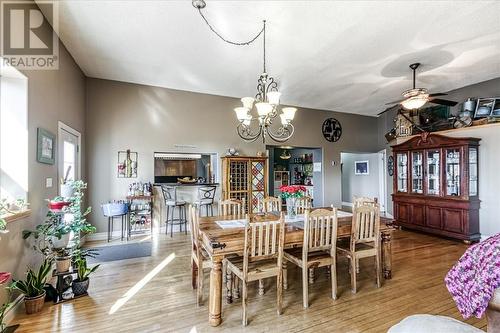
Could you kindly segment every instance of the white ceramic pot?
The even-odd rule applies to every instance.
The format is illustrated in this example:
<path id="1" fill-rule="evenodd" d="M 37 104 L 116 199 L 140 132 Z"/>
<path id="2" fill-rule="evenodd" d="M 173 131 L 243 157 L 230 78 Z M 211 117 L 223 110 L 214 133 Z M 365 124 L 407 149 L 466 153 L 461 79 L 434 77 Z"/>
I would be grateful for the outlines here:
<path id="1" fill-rule="evenodd" d="M 60 196 L 66 199 L 68 199 L 72 197 L 74 193 L 74 191 L 70 184 L 61 184 L 60 187 Z"/>

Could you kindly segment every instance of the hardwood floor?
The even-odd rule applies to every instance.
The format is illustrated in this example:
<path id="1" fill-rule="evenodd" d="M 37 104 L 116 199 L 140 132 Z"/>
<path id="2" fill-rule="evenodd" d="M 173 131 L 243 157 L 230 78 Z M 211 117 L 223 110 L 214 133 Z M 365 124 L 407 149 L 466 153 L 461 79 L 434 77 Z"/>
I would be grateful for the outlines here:
<path id="1" fill-rule="evenodd" d="M 301 272 L 290 264 L 288 276 L 289 289 L 283 295 L 284 312 L 280 317 L 276 313 L 276 296 L 275 279 L 266 281 L 266 292 L 262 297 L 257 294 L 257 286 L 250 288 L 248 303 L 248 314 L 249 322 L 246 328 L 241 327 L 241 303 L 238 299 L 228 306 L 223 300 L 223 323 L 217 328 L 208 327 L 208 273 L 206 275 L 203 307 L 196 307 L 196 291 L 191 289 L 190 256 L 190 243 L 189 236 L 175 234 L 173 239 L 162 234 L 152 238 L 153 248 L 152 257 L 140 258 L 104 263 L 91 280 L 89 296 L 58 305 L 46 303 L 42 313 L 28 316 L 20 312 L 12 322 L 22 324 L 16 332 L 91 332 L 95 333 L 114 332 L 255 332 L 386 332 L 388 328 L 408 315 L 422 313 L 445 315 L 462 319 L 446 289 L 443 280 L 446 273 L 467 248 L 463 243 L 406 231 L 395 231 L 393 246 L 393 280 L 384 280 L 382 288 L 376 289 L 372 258 L 361 260 L 357 295 L 351 295 L 347 260 L 340 258 L 338 264 L 339 288 L 337 301 L 330 299 L 330 285 L 324 270 L 317 271 L 317 281 L 309 287 L 310 307 L 306 310 L 302 309 Z M 468 323 L 485 330 L 487 321 L 473 318 Z M 145 237 L 142 241 L 152 241 Z"/>

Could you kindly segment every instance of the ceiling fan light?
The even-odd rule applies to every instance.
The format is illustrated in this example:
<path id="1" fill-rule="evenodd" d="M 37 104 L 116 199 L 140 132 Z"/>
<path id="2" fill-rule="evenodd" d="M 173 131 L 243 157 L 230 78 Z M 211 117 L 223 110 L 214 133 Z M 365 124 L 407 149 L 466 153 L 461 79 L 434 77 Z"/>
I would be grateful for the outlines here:
<path id="1" fill-rule="evenodd" d="M 243 107 L 250 109 L 248 110 L 252 109 L 253 105 L 253 104 L 255 100 L 253 97 L 244 97 L 240 99 L 243 105 Z"/>
<path id="2" fill-rule="evenodd" d="M 401 102 L 401 104 L 405 109 L 410 110 L 418 109 L 424 105 L 428 100 L 429 95 L 427 94 L 422 94 L 420 95 L 411 97 Z"/>

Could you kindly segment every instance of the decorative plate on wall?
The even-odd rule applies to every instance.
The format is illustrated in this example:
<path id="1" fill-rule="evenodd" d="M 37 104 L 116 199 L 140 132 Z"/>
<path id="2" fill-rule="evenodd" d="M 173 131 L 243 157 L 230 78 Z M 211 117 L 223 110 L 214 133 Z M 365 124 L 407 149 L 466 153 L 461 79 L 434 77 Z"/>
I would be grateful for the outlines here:
<path id="1" fill-rule="evenodd" d="M 324 122 L 322 126 L 322 132 L 326 140 L 330 142 L 335 142 L 339 140 L 342 134 L 342 128 L 340 123 L 337 119 L 333 118 L 329 118 L 324 121 Z"/>
<path id="2" fill-rule="evenodd" d="M 390 155 L 387 160 L 387 169 L 389 176 L 393 176 L 394 172 L 394 159 L 392 155 Z"/>

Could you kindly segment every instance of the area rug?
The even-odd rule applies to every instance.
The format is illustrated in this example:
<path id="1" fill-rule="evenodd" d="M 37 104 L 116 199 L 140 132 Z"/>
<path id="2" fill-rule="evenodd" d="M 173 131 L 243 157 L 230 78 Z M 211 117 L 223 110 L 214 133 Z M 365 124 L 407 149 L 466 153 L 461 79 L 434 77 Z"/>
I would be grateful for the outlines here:
<path id="1" fill-rule="evenodd" d="M 114 245 L 99 247 L 91 247 L 99 254 L 94 257 L 96 258 L 88 257 L 87 259 L 88 263 L 93 263 L 106 262 L 151 256 L 152 248 L 152 242 L 143 242 L 141 243 L 132 243 L 128 244 Z"/>

